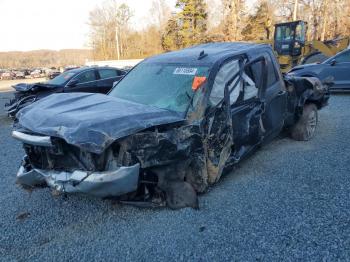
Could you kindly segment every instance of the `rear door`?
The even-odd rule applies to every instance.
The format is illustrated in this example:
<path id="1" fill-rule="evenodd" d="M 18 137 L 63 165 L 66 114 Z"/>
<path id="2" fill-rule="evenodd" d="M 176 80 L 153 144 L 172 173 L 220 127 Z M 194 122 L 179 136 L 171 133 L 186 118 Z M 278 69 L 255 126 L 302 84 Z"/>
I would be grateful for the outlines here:
<path id="1" fill-rule="evenodd" d="M 105 94 L 109 92 L 113 85 L 113 83 L 119 81 L 123 76 L 122 71 L 110 68 L 102 68 L 97 70 L 99 75 L 98 85 L 99 91 L 100 92 Z"/>
<path id="2" fill-rule="evenodd" d="M 279 134 L 284 125 L 284 121 L 287 108 L 287 94 L 284 83 L 282 77 L 280 73 L 277 69 L 278 65 L 276 61 L 269 52 L 264 52 L 262 55 L 265 57 L 267 69 L 266 84 L 266 89 L 263 93 L 261 98 L 264 102 L 264 113 L 262 117 L 262 121 L 261 125 L 264 132 L 264 139 L 272 138 Z M 255 82 L 260 83 L 263 76 L 262 73 L 262 62 L 259 62 L 252 66 L 252 71 Z"/>

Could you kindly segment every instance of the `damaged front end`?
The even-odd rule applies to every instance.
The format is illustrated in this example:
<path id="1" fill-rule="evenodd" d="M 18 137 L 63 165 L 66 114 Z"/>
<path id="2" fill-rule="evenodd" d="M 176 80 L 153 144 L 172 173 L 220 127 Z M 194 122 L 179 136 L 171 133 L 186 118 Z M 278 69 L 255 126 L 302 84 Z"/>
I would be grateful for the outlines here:
<path id="1" fill-rule="evenodd" d="M 110 146 L 101 154 L 97 154 L 85 151 L 67 143 L 61 139 L 51 139 L 45 136 L 31 135 L 17 131 L 12 132 L 13 137 L 23 142 L 26 155 L 17 174 L 17 183 L 27 187 L 48 186 L 60 193 L 82 193 L 104 198 L 112 197 L 128 203 L 147 205 L 163 205 L 167 204 L 172 208 L 178 208 L 186 206 L 198 207 L 196 192 L 203 192 L 208 186 L 202 140 L 199 127 L 193 125 L 176 128 L 159 129 L 155 128 L 126 137 L 117 141 Z"/>
<path id="2" fill-rule="evenodd" d="M 18 125 L 12 136 L 23 143 L 26 156 L 17 175 L 17 182 L 22 185 L 32 187 L 46 185 L 61 193 L 83 193 L 104 198 L 115 198 L 125 203 L 147 206 L 160 206 L 167 205 L 171 208 L 198 207 L 197 193 L 204 192 L 209 186 L 220 178 L 226 161 L 229 157 L 232 143 L 230 129 L 226 127 L 233 124 L 227 117 L 229 111 L 223 107 L 206 117 L 203 118 L 204 106 L 198 106 L 203 112 L 193 114 L 192 120 L 185 120 L 172 112 L 133 104 L 120 100 L 116 103 L 108 103 L 109 98 L 101 95 L 81 94 L 78 95 L 55 95 L 38 102 L 41 110 L 45 109 L 45 104 L 52 104 L 49 100 L 61 98 L 67 101 L 70 97 L 86 107 L 91 103 L 91 112 L 79 113 L 79 118 L 84 119 L 77 130 L 74 115 L 67 106 L 57 102 L 56 112 L 63 110 L 69 113 L 69 123 L 60 122 L 62 126 L 56 125 L 57 118 L 47 115 L 47 119 L 40 119 L 38 107 L 31 106 L 21 111 Z M 106 112 L 107 107 L 109 114 L 104 113 L 104 120 L 110 125 L 92 124 L 90 120 L 102 112 Z M 139 114 L 130 117 L 128 106 Z M 118 119 L 129 119 L 126 125 Z M 37 134 L 27 130 L 37 130 Z M 92 135 L 86 137 L 81 132 Z M 198 95 L 203 98 L 203 92 Z M 88 123 L 84 128 L 83 123 Z"/>
<path id="3" fill-rule="evenodd" d="M 34 103 L 37 99 L 37 97 L 36 95 L 32 95 L 24 96 L 20 95 L 22 96 L 18 96 L 12 99 L 7 103 L 5 105 L 5 111 L 9 117 L 14 118 L 19 110 L 30 104 Z"/>
<path id="4" fill-rule="evenodd" d="M 5 105 L 4 109 L 8 116 L 15 119 L 17 113 L 23 108 L 29 105 L 46 96 L 52 92 L 52 86 L 47 85 L 43 83 L 29 84 L 22 83 L 14 86 L 13 87 L 16 91 L 13 98 L 8 101 Z"/>

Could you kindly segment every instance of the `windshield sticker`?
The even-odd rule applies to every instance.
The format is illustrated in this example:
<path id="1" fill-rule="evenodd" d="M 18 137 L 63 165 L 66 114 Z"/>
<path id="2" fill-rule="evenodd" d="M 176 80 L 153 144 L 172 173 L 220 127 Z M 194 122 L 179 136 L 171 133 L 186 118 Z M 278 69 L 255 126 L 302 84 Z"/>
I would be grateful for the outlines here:
<path id="1" fill-rule="evenodd" d="M 173 74 L 180 75 L 195 75 L 197 72 L 197 68 L 177 68 L 175 69 Z"/>

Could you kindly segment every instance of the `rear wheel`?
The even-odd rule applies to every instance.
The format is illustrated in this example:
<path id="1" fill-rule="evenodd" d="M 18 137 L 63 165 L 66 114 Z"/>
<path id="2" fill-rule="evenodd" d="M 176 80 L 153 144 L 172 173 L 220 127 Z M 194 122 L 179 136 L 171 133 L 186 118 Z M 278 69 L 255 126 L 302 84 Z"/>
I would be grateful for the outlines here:
<path id="1" fill-rule="evenodd" d="M 318 121 L 318 115 L 317 108 L 315 104 L 306 104 L 304 107 L 302 115 L 296 124 L 292 127 L 291 132 L 291 137 L 296 140 L 299 141 L 307 141 L 311 139 L 315 134 L 316 129 Z"/>

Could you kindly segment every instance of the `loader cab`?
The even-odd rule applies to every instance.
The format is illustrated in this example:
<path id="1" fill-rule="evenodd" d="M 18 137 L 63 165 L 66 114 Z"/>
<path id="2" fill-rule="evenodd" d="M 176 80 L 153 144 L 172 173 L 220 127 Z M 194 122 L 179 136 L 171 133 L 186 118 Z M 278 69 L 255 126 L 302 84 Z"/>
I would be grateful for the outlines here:
<path id="1" fill-rule="evenodd" d="M 288 56 L 300 56 L 302 53 L 302 49 L 305 44 L 306 39 L 307 23 L 299 20 L 299 21 L 288 22 L 284 23 L 276 24 L 275 26 L 274 41 L 274 49 L 279 55 Z"/>

